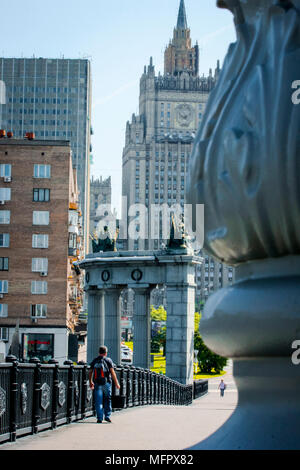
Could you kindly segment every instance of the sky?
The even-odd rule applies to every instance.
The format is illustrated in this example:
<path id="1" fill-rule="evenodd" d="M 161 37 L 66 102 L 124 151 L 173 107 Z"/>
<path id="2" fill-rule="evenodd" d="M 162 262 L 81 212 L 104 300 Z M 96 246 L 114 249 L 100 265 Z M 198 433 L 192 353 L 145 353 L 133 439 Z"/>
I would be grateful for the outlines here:
<path id="1" fill-rule="evenodd" d="M 92 124 L 94 132 L 92 140 L 94 162 L 91 168 L 91 175 L 95 176 L 112 177 L 112 205 L 119 210 L 121 203 L 122 153 L 125 141 L 126 122 L 131 119 L 133 113 L 138 114 L 139 80 L 145 65 L 149 65 L 149 57 L 153 57 L 156 74 L 163 71 L 164 50 L 173 34 L 173 29 L 176 24 L 180 0 L 90 0 L 86 2 L 79 0 L 27 0 L 24 6 L 24 0 L 11 0 L 4 13 L 2 8 L 0 27 L 0 56 L 7 57 L 90 58 L 92 70 Z M 188 24 L 191 30 L 192 44 L 198 40 L 200 48 L 200 74 L 208 74 L 209 68 L 215 69 L 218 58 L 222 64 L 230 43 L 236 40 L 231 13 L 226 10 L 218 9 L 215 0 L 185 0 Z"/>

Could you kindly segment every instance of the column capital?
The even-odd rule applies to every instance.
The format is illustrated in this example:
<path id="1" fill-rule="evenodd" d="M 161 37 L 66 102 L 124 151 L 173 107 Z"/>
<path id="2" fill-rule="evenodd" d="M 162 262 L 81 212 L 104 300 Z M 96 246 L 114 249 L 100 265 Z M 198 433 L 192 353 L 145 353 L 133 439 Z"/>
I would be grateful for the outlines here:
<path id="1" fill-rule="evenodd" d="M 149 291 L 150 293 L 151 289 L 150 284 L 131 284 L 127 286 L 134 290 L 134 292 L 145 292 Z"/>
<path id="2" fill-rule="evenodd" d="M 89 296 L 95 296 L 99 295 L 98 296 L 102 294 L 102 290 L 98 289 L 89 289 L 86 291 Z"/>
<path id="3" fill-rule="evenodd" d="M 197 286 L 197 284 L 195 283 L 188 283 L 184 282 L 180 283 L 176 282 L 167 282 L 165 285 L 167 289 L 178 289 L 191 287 L 192 288 L 196 288 Z"/>
<path id="4" fill-rule="evenodd" d="M 108 287 L 103 287 L 102 292 L 106 294 L 104 295 L 111 295 L 115 294 L 117 295 L 121 295 L 122 288 L 118 288 L 111 286 Z"/>

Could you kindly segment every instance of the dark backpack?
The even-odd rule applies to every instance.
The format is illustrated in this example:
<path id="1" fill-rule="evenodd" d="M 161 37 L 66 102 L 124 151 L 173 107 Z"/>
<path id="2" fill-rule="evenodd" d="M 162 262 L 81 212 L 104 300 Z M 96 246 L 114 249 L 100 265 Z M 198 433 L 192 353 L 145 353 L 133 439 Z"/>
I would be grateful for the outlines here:
<path id="1" fill-rule="evenodd" d="M 98 385 L 104 385 L 107 383 L 110 372 L 107 363 L 104 358 L 101 358 L 95 363 L 94 368 L 94 382 Z"/>

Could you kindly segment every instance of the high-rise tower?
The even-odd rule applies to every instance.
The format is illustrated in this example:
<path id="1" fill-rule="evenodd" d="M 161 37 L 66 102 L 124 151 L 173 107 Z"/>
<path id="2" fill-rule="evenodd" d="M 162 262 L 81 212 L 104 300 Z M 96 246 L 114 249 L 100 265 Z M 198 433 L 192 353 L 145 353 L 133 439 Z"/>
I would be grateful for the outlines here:
<path id="1" fill-rule="evenodd" d="M 0 128 L 13 132 L 15 138 L 23 138 L 26 132 L 33 132 L 38 140 L 67 140 L 71 143 L 73 167 L 76 168 L 80 204 L 83 215 L 84 234 L 86 249 L 88 244 L 89 203 L 91 120 L 91 65 L 89 60 L 85 59 L 16 58 L 0 58 L 0 80 L 5 83 L 6 97 L 5 104 L 0 107 Z"/>
<path id="2" fill-rule="evenodd" d="M 192 146 L 196 131 L 202 119 L 209 93 L 214 86 L 219 73 L 219 64 L 213 77 L 212 70 L 207 77 L 199 77 L 199 49 L 197 45 L 193 47 L 188 26 L 184 0 L 180 1 L 177 24 L 174 30 L 173 39 L 166 48 L 164 74 L 156 76 L 152 57 L 147 68 L 146 65 L 140 81 L 139 114 L 132 116 L 131 122 L 127 122 L 126 130 L 125 145 L 123 153 L 123 196 L 127 197 L 128 208 L 134 204 L 142 204 L 148 209 L 147 220 L 149 230 L 153 223 L 150 212 L 150 206 L 156 204 L 179 204 L 183 207 L 185 199 L 185 179 Z M 131 213 L 128 222 L 135 220 L 136 226 L 136 239 L 128 239 L 128 249 L 157 249 L 163 240 L 161 228 L 157 237 L 144 237 L 140 230 L 142 222 Z"/>
<path id="3" fill-rule="evenodd" d="M 149 65 L 145 69 L 140 81 L 139 114 L 134 114 L 126 126 L 125 146 L 123 152 L 122 194 L 127 198 L 127 207 L 123 211 L 122 217 L 127 217 L 129 235 L 127 245 L 128 250 L 138 249 L 143 250 L 159 249 L 165 240 L 163 230 L 163 224 L 166 220 L 162 212 L 153 214 L 152 209 L 163 205 L 184 207 L 187 170 L 195 134 L 201 122 L 209 95 L 215 84 L 220 72 L 219 61 L 214 74 L 211 69 L 206 77 L 199 75 L 199 49 L 196 44 L 193 48 L 188 25 L 184 1 L 180 1 L 177 23 L 173 35 L 173 39 L 166 48 L 165 57 L 164 74 L 156 75 L 152 57 Z M 214 287 L 207 280 L 207 286 L 203 283 L 202 289 L 219 287 L 221 280 L 218 263 L 214 263 Z M 136 203 L 141 205 L 133 207 Z"/>

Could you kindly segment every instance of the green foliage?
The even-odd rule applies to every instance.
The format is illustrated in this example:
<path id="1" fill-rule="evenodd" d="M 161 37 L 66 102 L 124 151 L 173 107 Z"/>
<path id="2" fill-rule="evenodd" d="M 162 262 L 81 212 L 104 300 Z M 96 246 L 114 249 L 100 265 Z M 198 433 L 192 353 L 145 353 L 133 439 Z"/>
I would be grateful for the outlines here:
<path id="1" fill-rule="evenodd" d="M 152 338 L 151 343 L 151 352 L 154 353 L 160 353 L 160 349 L 162 346 L 164 351 L 163 354 L 165 357 L 166 337 L 166 326 L 162 326 L 157 333 L 155 337 Z M 150 310 L 151 320 L 153 321 L 162 322 L 166 322 L 167 318 L 167 313 L 163 306 L 159 306 L 156 310 L 152 305 Z"/>
<path id="2" fill-rule="evenodd" d="M 161 344 L 156 338 L 152 338 L 151 343 L 151 353 L 159 353 L 160 351 Z"/>
<path id="3" fill-rule="evenodd" d="M 159 306 L 156 310 L 153 305 L 151 305 L 150 312 L 151 319 L 154 321 L 166 321 L 167 317 L 167 313 L 163 306 Z"/>
<path id="4" fill-rule="evenodd" d="M 195 334 L 199 331 L 199 327 L 200 321 L 202 315 L 201 313 L 195 312 L 194 324 L 194 328 Z"/>
<path id="5" fill-rule="evenodd" d="M 199 327 L 202 314 L 197 312 L 196 311 L 194 322 L 194 349 L 198 350 L 199 372 L 203 374 L 209 374 L 214 373 L 219 374 L 227 364 L 227 359 L 220 356 L 212 352 L 204 343 L 199 332 Z M 159 330 L 156 335 L 151 341 L 151 353 L 159 353 L 162 346 L 163 348 L 163 356 L 165 356 L 166 340 L 166 326 L 162 326 Z M 150 312 L 152 321 L 167 321 L 167 313 L 163 306 L 156 309 L 152 305 Z"/>
<path id="6" fill-rule="evenodd" d="M 227 358 L 222 357 L 216 354 L 209 349 L 205 344 L 199 332 L 199 323 L 198 325 L 198 330 L 195 329 L 194 342 L 194 349 L 199 351 L 197 356 L 199 367 L 199 372 L 203 374 L 209 374 L 213 372 L 218 374 L 223 370 L 227 363 Z M 200 322 L 201 316 L 200 314 L 199 322 Z M 196 318 L 195 323 L 196 325 Z"/>

